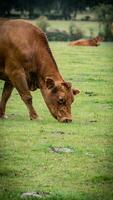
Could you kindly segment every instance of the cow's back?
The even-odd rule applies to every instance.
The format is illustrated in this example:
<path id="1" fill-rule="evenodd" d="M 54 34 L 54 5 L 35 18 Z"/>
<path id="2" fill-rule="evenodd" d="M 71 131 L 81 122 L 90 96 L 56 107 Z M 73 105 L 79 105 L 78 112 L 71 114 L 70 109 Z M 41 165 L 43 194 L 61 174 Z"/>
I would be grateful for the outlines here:
<path id="1" fill-rule="evenodd" d="M 81 39 L 71 42 L 70 45 L 75 46 L 96 46 L 100 45 L 100 37 L 95 37 L 97 38 L 89 39 Z"/>
<path id="2" fill-rule="evenodd" d="M 10 55 L 14 53 L 16 58 L 17 57 L 20 56 L 25 56 L 23 55 L 28 53 L 28 52 L 32 54 L 34 50 L 34 46 L 38 41 L 38 43 L 43 42 L 41 43 L 45 42 L 44 39 L 44 33 L 39 29 L 33 25 L 23 20 L 1 20 L 0 23 L 0 57 L 2 53 L 3 55 L 4 53 L 5 57 Z"/>
<path id="3" fill-rule="evenodd" d="M 26 22 L 27 21 L 21 20 L 0 20 L 0 48 L 1 50 L 1 45 L 3 45 L 2 47 L 2 52 L 3 50 L 3 46 L 8 50 L 6 51 L 10 51 L 14 48 L 20 49 L 21 47 L 21 51 L 24 48 L 28 48 L 30 45 L 30 49 L 32 47 L 33 43 L 40 39 L 40 41 L 43 34 L 43 32 L 39 29 L 31 24 Z"/>
<path id="4" fill-rule="evenodd" d="M 38 28 L 29 22 L 25 20 L 15 19 L 17 20 L 4 19 L 0 19 L 0 39 L 3 33 L 5 40 L 6 39 L 7 42 L 7 38 L 5 38 L 5 36 L 8 36 L 8 43 L 10 38 L 11 39 L 14 40 L 15 38 L 18 39 L 16 42 L 21 42 L 21 39 L 23 43 L 24 40 L 32 41 L 32 39 L 40 38 L 43 37 L 44 34 L 41 29 Z"/>
<path id="5" fill-rule="evenodd" d="M 27 68 L 25 69 L 29 71 L 33 71 L 33 67 L 35 67 L 34 58 L 38 55 L 36 55 L 38 51 L 36 50 L 37 46 L 39 46 L 41 51 L 41 48 L 46 48 L 47 44 L 47 41 L 44 33 L 38 28 L 30 23 L 29 23 L 24 20 L 0 20 L 0 69 L 1 73 L 4 69 L 5 72 L 5 66 L 7 62 L 7 60 L 15 63 L 15 66 Z"/>
<path id="6" fill-rule="evenodd" d="M 70 43 L 70 45 L 75 46 L 89 46 L 89 44 L 88 40 L 84 39 L 80 39 L 75 41 L 74 41 Z"/>
<path id="7" fill-rule="evenodd" d="M 0 20 L 0 79 L 6 80 L 9 76 L 9 72 L 17 70 L 16 71 L 20 70 L 24 72 L 26 75 L 27 79 L 32 79 L 31 73 L 35 74 L 37 78 L 38 77 L 48 73 L 49 70 L 53 75 L 55 72 L 59 75 L 57 66 L 50 49 L 48 43 L 47 39 L 43 31 L 30 23 L 24 20 Z M 8 77 L 6 77 L 7 75 L 8 73 Z"/>

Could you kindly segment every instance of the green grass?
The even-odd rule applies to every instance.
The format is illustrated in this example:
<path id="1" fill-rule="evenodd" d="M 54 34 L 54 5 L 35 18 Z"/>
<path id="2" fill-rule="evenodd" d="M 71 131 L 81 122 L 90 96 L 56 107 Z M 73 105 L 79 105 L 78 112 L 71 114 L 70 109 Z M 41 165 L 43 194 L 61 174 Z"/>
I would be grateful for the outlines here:
<path id="1" fill-rule="evenodd" d="M 71 47 L 62 42 L 52 42 L 50 45 L 61 72 L 65 80 L 72 82 L 73 86 L 79 88 L 82 92 L 77 97 L 72 107 L 73 121 L 71 124 L 62 124 L 53 119 L 46 107 L 39 91 L 32 92 L 35 108 L 43 119 L 39 121 L 30 121 L 27 114 L 27 110 L 16 91 L 13 92 L 12 96 L 7 105 L 7 110 L 8 120 L 0 120 L 0 200 L 19 200 L 21 192 L 45 191 L 51 193 L 50 197 L 44 199 L 59 200 L 113 200 L 113 43 L 102 43 L 102 45 L 98 47 Z M 74 152 L 69 154 L 61 153 L 53 153 L 50 149 L 51 146 L 60 146 L 73 148 Z M 0 94 L 4 83 L 0 80 Z M 58 134 L 61 130 L 64 134 Z"/>

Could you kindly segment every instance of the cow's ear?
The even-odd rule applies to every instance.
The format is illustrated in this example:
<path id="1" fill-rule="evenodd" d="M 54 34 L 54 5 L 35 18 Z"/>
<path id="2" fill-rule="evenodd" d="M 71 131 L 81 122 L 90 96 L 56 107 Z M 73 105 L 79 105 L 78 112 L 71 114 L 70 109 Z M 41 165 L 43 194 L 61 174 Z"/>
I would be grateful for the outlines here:
<path id="1" fill-rule="evenodd" d="M 50 89 L 54 88 L 55 84 L 54 80 L 51 78 L 47 77 L 45 81 L 47 88 Z"/>
<path id="2" fill-rule="evenodd" d="M 74 95 L 76 95 L 80 93 L 80 90 L 78 89 L 72 89 Z"/>
<path id="3" fill-rule="evenodd" d="M 72 85 L 71 84 L 70 82 L 63 82 L 62 85 L 63 85 L 68 89 L 70 89 Z"/>

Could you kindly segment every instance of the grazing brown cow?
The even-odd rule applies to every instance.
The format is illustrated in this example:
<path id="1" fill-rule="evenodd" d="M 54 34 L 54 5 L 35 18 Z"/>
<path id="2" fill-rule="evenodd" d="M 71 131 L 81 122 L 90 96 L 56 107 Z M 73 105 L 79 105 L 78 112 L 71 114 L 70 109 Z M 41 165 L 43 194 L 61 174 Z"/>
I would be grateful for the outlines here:
<path id="1" fill-rule="evenodd" d="M 4 80 L 5 82 L 0 104 L 0 118 L 5 118 L 5 111 L 6 103 L 9 98 L 14 87 L 16 88 L 22 99 L 26 105 L 29 111 L 30 119 L 36 119 L 38 116 L 32 104 L 32 97 L 29 90 L 35 90 L 38 88 L 40 89 L 44 99 L 51 113 L 58 121 L 63 122 L 72 122 L 71 111 L 71 105 L 74 100 L 74 95 L 78 94 L 79 90 L 72 88 L 70 83 L 64 81 L 58 69 L 55 61 L 51 52 L 45 35 L 40 29 L 29 23 L 23 20 L 0 20 L 0 79 Z"/>
<path id="2" fill-rule="evenodd" d="M 92 39 L 81 39 L 74 41 L 70 42 L 69 45 L 74 46 L 99 46 L 101 41 L 104 40 L 99 36 L 96 37 Z"/>

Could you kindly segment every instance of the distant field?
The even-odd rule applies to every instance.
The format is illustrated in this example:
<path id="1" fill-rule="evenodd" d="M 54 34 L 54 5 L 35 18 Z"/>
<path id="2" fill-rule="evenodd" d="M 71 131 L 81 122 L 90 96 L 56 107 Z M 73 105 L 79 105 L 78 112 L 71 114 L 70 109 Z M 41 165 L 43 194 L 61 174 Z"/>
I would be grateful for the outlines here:
<path id="1" fill-rule="evenodd" d="M 39 114 L 43 119 L 39 121 L 29 121 L 27 110 L 16 91 L 15 90 L 7 106 L 7 110 L 8 120 L 0 120 L 0 200 L 19 200 L 22 192 L 40 192 L 38 191 L 50 192 L 50 197 L 40 199 L 57 200 L 113 200 L 113 43 L 102 43 L 102 45 L 98 47 L 70 47 L 64 42 L 51 42 L 50 45 L 61 72 L 65 80 L 72 82 L 73 87 L 79 88 L 82 92 L 77 97 L 72 107 L 73 121 L 71 124 L 62 124 L 53 119 L 46 106 L 39 91 L 37 91 L 32 93 L 35 107 Z M 54 146 L 57 147 L 71 147 L 74 152 L 70 153 L 54 153 L 49 149 Z M 0 80 L 0 96 L 3 86 L 3 82 Z M 51 22 L 54 27 L 58 28 L 58 24 Z M 64 26 L 66 27 L 68 23 L 67 21 Z"/>
<path id="2" fill-rule="evenodd" d="M 83 31 L 85 36 L 88 37 L 91 35 L 91 31 L 93 31 L 93 35 L 95 36 L 98 35 L 99 29 L 99 23 L 94 21 L 86 21 L 88 22 L 84 21 L 77 21 L 73 22 L 75 21 L 70 22 L 72 21 L 57 20 L 51 20 L 49 21 L 50 27 L 48 28 L 53 29 L 66 30 L 67 32 L 69 31 L 69 27 L 71 23 L 73 23 L 79 28 Z M 36 24 L 36 20 L 33 20 L 32 23 Z"/>

